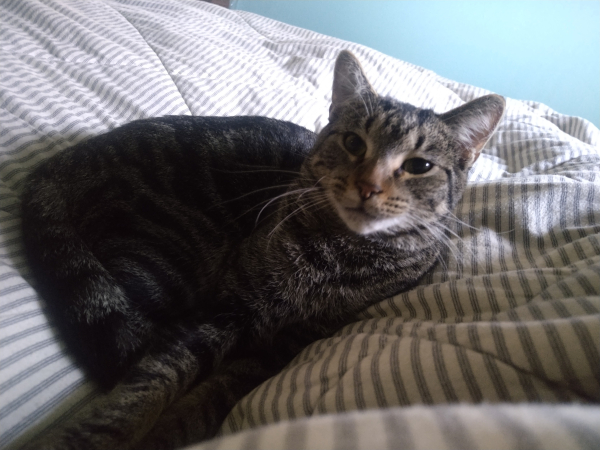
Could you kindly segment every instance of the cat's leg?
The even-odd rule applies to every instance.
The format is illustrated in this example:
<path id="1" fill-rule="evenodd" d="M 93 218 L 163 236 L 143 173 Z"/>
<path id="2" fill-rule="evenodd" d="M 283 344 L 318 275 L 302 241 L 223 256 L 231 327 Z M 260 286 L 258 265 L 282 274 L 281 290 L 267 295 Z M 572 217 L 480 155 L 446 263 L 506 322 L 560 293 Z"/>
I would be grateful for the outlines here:
<path id="1" fill-rule="evenodd" d="M 223 366 L 207 379 L 194 388 L 166 410 L 149 433 L 135 448 L 139 450 L 169 450 L 182 447 L 211 438 L 216 434 L 222 423 L 234 405 L 253 389 L 261 383 L 277 373 L 283 367 L 257 358 L 236 359 Z"/>
<path id="2" fill-rule="evenodd" d="M 267 341 L 251 342 L 250 346 L 241 346 L 236 349 L 235 356 L 223 363 L 212 375 L 166 409 L 150 432 L 135 446 L 135 450 L 169 450 L 182 447 L 214 437 L 228 414 L 238 401 L 267 379 L 275 375 L 287 365 L 305 346 L 326 334 L 322 329 L 314 329 L 304 324 L 297 324 L 286 328 Z"/>
<path id="3" fill-rule="evenodd" d="M 233 327 L 220 327 L 213 324 L 200 324 L 195 326 L 179 327 L 168 335 L 172 340 L 166 340 L 152 349 L 125 377 L 112 391 L 94 401 L 68 423 L 54 432 L 29 446 L 30 449 L 76 450 L 129 449 L 148 432 L 165 409 L 192 386 L 194 382 L 209 375 L 222 358 L 232 347 L 238 339 L 238 331 Z"/>

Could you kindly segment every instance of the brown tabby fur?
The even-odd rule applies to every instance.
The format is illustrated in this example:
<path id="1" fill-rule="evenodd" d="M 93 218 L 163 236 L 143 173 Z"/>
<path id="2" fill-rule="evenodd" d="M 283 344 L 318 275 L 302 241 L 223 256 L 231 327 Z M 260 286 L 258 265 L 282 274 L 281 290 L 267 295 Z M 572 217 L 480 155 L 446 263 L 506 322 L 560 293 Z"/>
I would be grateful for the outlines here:
<path id="1" fill-rule="evenodd" d="M 329 124 L 317 135 L 293 124 L 257 117 L 220 118 L 170 117 L 137 121 L 67 149 L 42 165 L 29 179 L 23 199 L 23 228 L 29 259 L 40 290 L 71 351 L 91 377 L 112 390 L 68 424 L 32 448 L 75 449 L 128 448 L 171 448 L 213 436 L 233 404 L 261 382 L 278 371 L 307 343 L 330 334 L 369 305 L 414 286 L 433 265 L 445 238 L 445 221 L 462 195 L 469 169 L 503 115 L 504 100 L 496 95 L 486 96 L 441 115 L 375 94 L 353 54 L 341 52 L 336 62 Z"/>

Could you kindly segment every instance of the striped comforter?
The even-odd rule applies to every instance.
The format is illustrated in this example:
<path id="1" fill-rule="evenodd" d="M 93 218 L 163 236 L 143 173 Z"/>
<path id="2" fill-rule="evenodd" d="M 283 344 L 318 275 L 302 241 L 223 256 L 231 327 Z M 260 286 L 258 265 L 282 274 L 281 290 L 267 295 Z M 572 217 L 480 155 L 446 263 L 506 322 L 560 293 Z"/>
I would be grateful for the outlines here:
<path id="1" fill-rule="evenodd" d="M 335 335 L 308 346 L 285 370 L 256 389 L 235 407 L 222 427 L 223 441 L 210 442 L 209 447 L 282 448 L 364 448 L 370 444 L 384 448 L 540 447 L 597 448 L 600 443 L 600 133 L 589 121 L 560 114 L 539 103 L 508 99 L 505 119 L 470 173 L 469 185 L 447 234 L 452 242 L 435 268 L 416 289 L 372 306 Z M 99 394 L 69 356 L 45 314 L 23 254 L 20 232 L 19 198 L 25 176 L 41 161 L 78 142 L 135 119 L 170 114 L 217 115 L 263 115 L 294 122 L 317 131 L 325 125 L 331 96 L 332 65 L 340 49 L 350 49 L 359 57 L 377 92 L 441 112 L 488 92 L 443 78 L 429 71 L 356 45 L 253 15 L 192 0 L 7 0 L 0 2 L 0 240 L 0 447 L 17 447 L 77 411 Z M 229 436 L 234 432 L 274 422 L 270 428 Z"/>

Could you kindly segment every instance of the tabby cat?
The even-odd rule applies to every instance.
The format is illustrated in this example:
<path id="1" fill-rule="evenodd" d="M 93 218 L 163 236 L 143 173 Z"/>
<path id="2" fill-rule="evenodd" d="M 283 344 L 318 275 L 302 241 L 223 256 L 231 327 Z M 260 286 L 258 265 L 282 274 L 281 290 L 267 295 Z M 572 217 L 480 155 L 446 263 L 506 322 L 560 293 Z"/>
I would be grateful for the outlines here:
<path id="1" fill-rule="evenodd" d="M 41 165 L 29 178 L 23 197 L 23 227 L 26 250 L 39 289 L 70 350 L 92 379 L 113 390 L 64 427 L 33 447 L 62 449 L 127 448 L 170 448 L 212 436 L 236 401 L 281 368 L 307 343 L 332 333 L 367 306 L 414 286 L 436 261 L 444 235 L 445 221 L 463 193 L 468 171 L 503 115 L 504 100 L 495 94 L 482 97 L 441 115 L 375 94 L 355 56 L 343 50 L 336 60 L 329 123 L 318 135 L 294 124 L 261 117 L 201 117 L 173 116 L 136 121 L 67 149 Z"/>

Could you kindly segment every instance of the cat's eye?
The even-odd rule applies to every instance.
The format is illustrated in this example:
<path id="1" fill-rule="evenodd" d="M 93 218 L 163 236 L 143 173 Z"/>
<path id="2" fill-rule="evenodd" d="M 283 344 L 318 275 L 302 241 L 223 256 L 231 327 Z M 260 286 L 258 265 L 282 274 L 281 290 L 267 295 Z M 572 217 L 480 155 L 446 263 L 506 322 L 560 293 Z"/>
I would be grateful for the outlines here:
<path id="1" fill-rule="evenodd" d="M 430 171 L 434 166 L 434 164 L 422 158 L 410 158 L 403 163 L 401 169 L 409 173 L 414 175 L 418 175 L 426 173 Z"/>
<path id="2" fill-rule="evenodd" d="M 345 135 L 343 140 L 344 146 L 349 153 L 355 156 L 363 156 L 366 152 L 367 147 L 365 142 L 357 134 L 349 132 Z"/>

